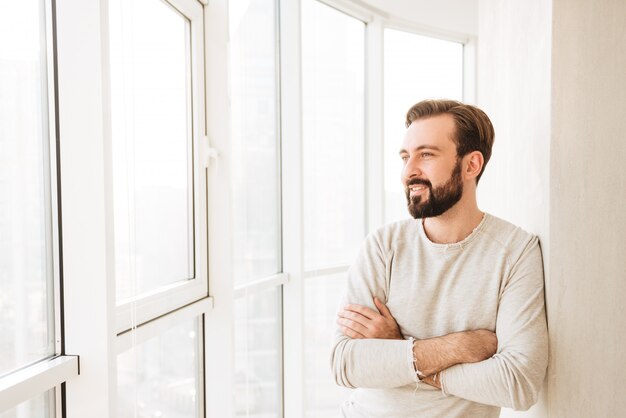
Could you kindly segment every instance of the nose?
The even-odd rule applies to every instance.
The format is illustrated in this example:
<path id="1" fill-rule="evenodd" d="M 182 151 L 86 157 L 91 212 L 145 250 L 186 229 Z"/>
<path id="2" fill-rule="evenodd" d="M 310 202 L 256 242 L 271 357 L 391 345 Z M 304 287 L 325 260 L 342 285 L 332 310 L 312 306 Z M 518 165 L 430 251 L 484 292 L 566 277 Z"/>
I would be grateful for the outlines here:
<path id="1" fill-rule="evenodd" d="M 405 184 L 411 179 L 417 177 L 417 178 L 421 177 L 422 173 L 418 163 L 415 159 L 409 158 L 403 167 L 401 174 L 401 181 Z"/>

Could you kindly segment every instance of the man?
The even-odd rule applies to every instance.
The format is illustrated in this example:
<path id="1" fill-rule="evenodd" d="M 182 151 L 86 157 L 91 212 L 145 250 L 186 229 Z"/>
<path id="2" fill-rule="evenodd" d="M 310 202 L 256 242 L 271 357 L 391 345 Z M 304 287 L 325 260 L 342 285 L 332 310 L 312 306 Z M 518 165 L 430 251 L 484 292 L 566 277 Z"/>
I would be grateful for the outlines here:
<path id="1" fill-rule="evenodd" d="M 414 105 L 407 114 L 407 129 L 400 155 L 403 162 L 402 181 L 405 187 L 409 211 L 413 218 L 384 226 L 367 238 L 355 263 L 349 271 L 347 289 L 337 321 L 332 358 L 333 373 L 339 385 L 357 389 L 342 407 L 343 417 L 426 417 L 439 418 L 498 417 L 502 406 L 524 411 L 535 403 L 546 372 L 548 347 L 544 300 L 542 258 L 537 238 L 507 222 L 480 211 L 476 201 L 476 186 L 491 155 L 494 131 L 487 116 L 476 107 L 449 100 L 428 100 Z"/>

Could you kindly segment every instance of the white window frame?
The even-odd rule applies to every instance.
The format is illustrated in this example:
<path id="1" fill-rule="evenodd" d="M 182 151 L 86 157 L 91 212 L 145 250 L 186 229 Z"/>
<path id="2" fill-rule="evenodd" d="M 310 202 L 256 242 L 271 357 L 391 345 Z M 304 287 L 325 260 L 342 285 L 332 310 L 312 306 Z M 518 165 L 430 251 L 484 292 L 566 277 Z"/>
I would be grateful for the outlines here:
<path id="1" fill-rule="evenodd" d="M 45 37 L 46 65 L 47 126 L 45 127 L 48 137 L 44 146 L 45 164 L 43 172 L 47 175 L 44 190 L 46 208 L 45 212 L 46 220 L 46 248 L 50 251 L 51 259 L 47 266 L 52 275 L 52 291 L 47 293 L 52 296 L 54 317 L 53 321 L 55 338 L 53 355 L 0 377 L 0 412 L 11 409 L 23 402 L 36 397 L 54 388 L 54 393 L 49 393 L 52 410 L 58 418 L 62 416 L 63 383 L 77 376 L 79 372 L 79 356 L 65 355 L 63 321 L 60 233 L 59 222 L 59 186 L 57 173 L 58 149 L 57 113 L 56 98 L 57 83 L 56 76 L 56 41 L 54 5 L 52 0 L 42 1 L 44 7 Z"/>
<path id="2" fill-rule="evenodd" d="M 207 132 L 206 109 L 211 102 L 204 97 L 205 67 L 209 62 L 205 47 L 208 36 L 204 26 L 209 22 L 206 3 L 193 0 L 175 0 L 177 10 L 191 19 L 192 52 L 193 112 L 195 212 L 202 214 L 205 220 L 196 218 L 196 237 L 204 237 L 202 242 L 196 241 L 196 277 L 202 279 L 170 287 L 149 297 L 134 301 L 137 311 L 135 322 L 129 323 L 129 305 L 116 306 L 112 192 L 108 57 L 108 1 L 84 3 L 80 0 L 65 0 L 57 5 L 59 68 L 59 97 L 63 218 L 64 282 L 66 352 L 80 354 L 81 375 L 66 382 L 65 405 L 67 416 L 88 416 L 98 418 L 116 416 L 117 356 L 124 351 L 161 334 L 182 321 L 198 318 L 200 359 L 205 359 L 211 345 L 204 342 L 214 340 L 213 298 L 209 296 L 209 278 L 224 276 L 221 243 L 216 240 L 210 246 L 211 229 L 220 230 L 215 218 L 222 212 L 220 190 L 214 184 L 221 181 L 217 163 L 209 165 L 211 155 Z M 210 416 L 210 399 L 203 395 L 210 391 L 209 379 L 204 379 L 213 364 L 209 359 L 198 372 L 201 386 L 206 389 L 198 395 L 200 416 Z"/>
<path id="3" fill-rule="evenodd" d="M 234 383 L 234 289 L 232 262 L 232 239 L 233 235 L 231 206 L 232 190 L 230 134 L 228 111 L 230 107 L 228 83 L 228 0 L 211 0 L 205 8 L 206 112 L 206 131 L 211 145 L 219 156 L 214 164 L 210 165 L 208 171 L 208 186 L 209 200 L 208 204 L 209 248 L 209 294 L 215 299 L 214 307 L 210 315 L 205 315 L 205 398 L 207 417 L 234 417 L 233 393 Z"/>
<path id="4" fill-rule="evenodd" d="M 116 330 L 119 335 L 135 326 L 146 322 L 198 300 L 207 297 L 208 289 L 207 260 L 206 256 L 208 249 L 207 234 L 206 175 L 205 170 L 209 164 L 209 145 L 205 133 L 204 62 L 204 50 L 203 5 L 195 0 L 162 0 L 190 22 L 191 49 L 188 53 L 191 63 L 190 74 L 192 123 L 193 185 L 194 261 L 195 277 L 158 288 L 124 301 L 117 305 L 117 313 Z M 108 224 L 113 225 L 112 201 L 114 197 L 110 187 L 107 195 L 108 213 Z M 112 178 L 113 172 L 111 156 L 109 151 L 106 178 Z M 106 109 L 105 125 L 110 138 L 110 109 Z M 107 34 L 102 38 L 106 49 L 108 48 L 108 27 L 103 26 L 103 31 Z M 105 90 L 108 97 L 109 83 L 105 76 Z M 108 76 L 108 68 L 104 67 L 104 71 Z"/>

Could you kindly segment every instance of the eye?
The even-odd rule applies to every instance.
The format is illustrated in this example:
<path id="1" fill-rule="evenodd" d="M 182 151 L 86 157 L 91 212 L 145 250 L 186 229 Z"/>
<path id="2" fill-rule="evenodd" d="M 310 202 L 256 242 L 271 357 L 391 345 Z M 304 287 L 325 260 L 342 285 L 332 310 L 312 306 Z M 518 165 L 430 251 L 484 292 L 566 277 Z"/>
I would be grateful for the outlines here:
<path id="1" fill-rule="evenodd" d="M 422 158 L 428 158 L 434 156 L 434 154 L 430 152 L 422 152 L 421 155 Z"/>
<path id="2" fill-rule="evenodd" d="M 401 156 L 401 160 L 406 163 L 409 159 L 410 158 L 406 155 L 402 155 L 404 156 Z"/>

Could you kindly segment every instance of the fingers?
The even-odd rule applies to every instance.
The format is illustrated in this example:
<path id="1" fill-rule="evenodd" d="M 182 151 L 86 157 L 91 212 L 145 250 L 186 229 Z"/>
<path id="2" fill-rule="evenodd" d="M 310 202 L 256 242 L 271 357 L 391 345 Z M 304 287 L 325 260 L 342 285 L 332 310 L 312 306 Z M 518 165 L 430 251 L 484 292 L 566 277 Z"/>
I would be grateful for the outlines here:
<path id="1" fill-rule="evenodd" d="M 373 319 L 380 315 L 380 314 L 372 309 L 365 306 L 354 304 L 348 304 L 345 308 L 346 311 L 351 311 L 360 314 L 368 319 Z"/>
<path id="2" fill-rule="evenodd" d="M 424 377 L 421 381 L 427 384 L 436 388 L 441 389 L 441 385 L 439 377 L 439 372 L 435 374 L 430 376 Z"/>
<path id="3" fill-rule="evenodd" d="M 380 313 L 382 315 L 387 318 L 393 318 L 390 311 L 389 310 L 385 304 L 376 297 L 374 297 L 374 302 Z"/>
<path id="4" fill-rule="evenodd" d="M 368 318 L 358 313 L 348 310 L 343 310 L 338 313 L 339 318 L 344 318 L 355 322 L 367 328 L 369 323 L 372 321 Z"/>
<path id="5" fill-rule="evenodd" d="M 340 326 L 340 328 L 344 335 L 354 339 L 362 339 L 366 338 L 365 336 L 354 330 L 350 328 L 344 326 Z"/>
<path id="6" fill-rule="evenodd" d="M 339 317 L 336 322 L 339 325 L 343 328 L 349 329 L 361 335 L 365 338 L 368 334 L 368 328 L 363 325 L 357 322 L 345 318 Z M 343 333 L 348 335 L 345 332 Z"/>

